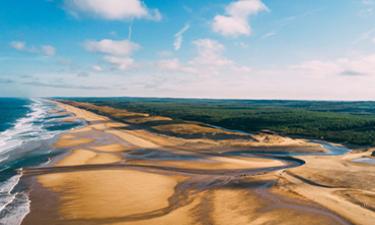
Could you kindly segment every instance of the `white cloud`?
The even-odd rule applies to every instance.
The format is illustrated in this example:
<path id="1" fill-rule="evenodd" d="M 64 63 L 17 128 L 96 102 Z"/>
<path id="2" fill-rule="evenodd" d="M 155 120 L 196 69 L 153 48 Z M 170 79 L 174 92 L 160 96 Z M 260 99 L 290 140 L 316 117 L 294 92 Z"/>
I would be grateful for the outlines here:
<path id="1" fill-rule="evenodd" d="M 235 43 L 236 45 L 242 48 L 248 48 L 249 46 L 249 44 L 245 42 L 239 42 Z"/>
<path id="2" fill-rule="evenodd" d="M 56 50 L 53 46 L 49 45 L 45 45 L 41 47 L 41 53 L 46 56 L 54 56 L 56 54 Z"/>
<path id="3" fill-rule="evenodd" d="M 367 5 L 375 5 L 375 1 L 373 0 L 362 0 L 362 4 Z"/>
<path id="4" fill-rule="evenodd" d="M 175 58 L 166 59 L 160 60 L 157 64 L 158 68 L 164 71 L 177 72 L 197 75 L 208 76 L 225 75 L 229 75 L 246 74 L 252 71 L 250 67 L 239 65 L 231 60 L 224 56 L 224 52 L 225 48 L 222 44 L 214 40 L 210 39 L 199 39 L 192 42 L 195 46 L 197 51 L 196 55 L 185 63 L 181 63 L 179 59 Z"/>
<path id="5" fill-rule="evenodd" d="M 190 27 L 190 25 L 189 24 L 185 24 L 183 28 L 174 35 L 175 38 L 174 43 L 174 48 L 176 51 L 180 49 L 182 44 L 183 39 L 183 35 Z"/>
<path id="6" fill-rule="evenodd" d="M 233 62 L 222 55 L 225 49 L 225 48 L 222 44 L 214 40 L 210 39 L 200 39 L 193 42 L 194 44 L 197 48 L 197 56 L 190 62 L 191 64 L 200 65 L 220 66 L 232 64 Z"/>
<path id="7" fill-rule="evenodd" d="M 212 29 L 216 32 L 221 34 L 225 36 L 233 36 L 246 35 L 250 35 L 251 31 L 251 29 L 246 20 L 239 18 L 217 15 L 214 19 L 214 21 L 212 25 Z"/>
<path id="8" fill-rule="evenodd" d="M 104 60 L 109 63 L 113 65 L 118 69 L 122 70 L 126 70 L 130 68 L 130 67 L 134 65 L 134 59 L 130 56 L 141 47 L 139 45 L 128 40 L 118 40 L 104 39 L 99 41 L 85 41 L 84 46 L 87 51 L 100 53 L 104 55 Z"/>
<path id="9" fill-rule="evenodd" d="M 137 18 L 141 18 L 150 19 L 158 21 L 162 19 L 160 12 L 156 9 L 148 9 L 146 5 L 140 0 L 89 0 L 65 0 L 64 3 L 66 9 L 72 14 L 76 16 L 82 15 L 86 16 L 90 16 L 104 19 L 109 20 L 127 20 Z"/>
<path id="10" fill-rule="evenodd" d="M 134 64 L 134 59 L 133 59 L 130 57 L 126 57 L 110 56 L 106 56 L 105 55 L 104 60 L 113 65 L 116 66 L 117 69 L 123 70 L 127 70 L 133 66 Z"/>
<path id="11" fill-rule="evenodd" d="M 235 37 L 242 35 L 250 36 L 251 32 L 251 27 L 248 21 L 250 16 L 258 13 L 259 12 L 266 11 L 269 9 L 259 0 L 239 0 L 234 2 L 233 2 L 228 5 L 225 10 L 226 14 L 224 15 L 216 15 L 213 20 L 212 27 L 213 31 L 217 32 L 224 36 L 228 36 Z"/>
<path id="12" fill-rule="evenodd" d="M 307 61 L 297 65 L 291 66 L 291 69 L 299 71 L 302 74 L 306 74 L 314 76 L 330 76 L 334 75 L 349 76 L 375 75 L 375 54 L 371 54 L 369 55 L 364 55 L 355 57 L 347 58 L 341 58 L 334 60 L 328 61 L 322 62 L 324 61 L 317 60 Z"/>
<path id="13" fill-rule="evenodd" d="M 176 70 L 180 68 L 181 66 L 181 65 L 178 59 L 174 58 L 172 59 L 167 59 L 161 60 L 157 63 L 159 68 L 163 69 L 172 70 Z"/>
<path id="14" fill-rule="evenodd" d="M 163 77 L 167 78 L 154 87 L 154 92 L 148 89 L 152 95 L 193 97 L 256 98 L 265 99 L 263 98 L 306 99 L 333 99 L 337 100 L 346 99 L 370 99 L 374 98 L 375 54 L 365 55 L 356 55 L 329 60 L 314 60 L 303 62 L 297 65 L 291 66 L 276 66 L 271 68 L 250 68 L 225 57 L 225 47 L 215 40 L 205 39 L 194 41 L 197 49 L 197 54 L 192 59 L 185 63 L 175 58 L 160 61 L 158 65 L 160 69 L 164 72 Z M 200 62 L 197 59 L 210 54 L 211 60 Z M 150 83 L 157 82 L 151 77 L 146 80 Z M 228 63 L 216 63 L 218 58 Z M 183 68 L 192 68 L 191 72 L 183 71 Z M 176 74 L 183 74 L 183 76 L 176 76 Z"/>
<path id="15" fill-rule="evenodd" d="M 171 58 L 173 59 L 164 59 L 157 62 L 157 65 L 159 69 L 167 71 L 181 72 L 184 73 L 192 73 L 196 72 L 194 69 L 194 68 L 184 65 L 176 58 Z"/>
<path id="16" fill-rule="evenodd" d="M 129 55 L 136 50 L 139 49 L 139 45 L 128 40 L 120 40 L 102 39 L 104 40 L 96 41 L 86 41 L 84 45 L 86 49 L 87 50 L 93 52 L 97 52 L 105 54 L 116 55 Z"/>
<path id="17" fill-rule="evenodd" d="M 236 65 L 238 66 L 234 66 L 233 69 L 236 72 L 242 74 L 250 74 L 248 73 L 253 72 L 253 69 L 247 66 Z"/>
<path id="18" fill-rule="evenodd" d="M 41 47 L 29 46 L 24 42 L 22 41 L 14 41 L 10 43 L 10 46 L 18 51 L 28 52 L 29 53 L 40 54 L 46 56 L 54 56 L 56 53 L 56 48 L 51 45 L 42 45 Z"/>
<path id="19" fill-rule="evenodd" d="M 130 42 L 132 38 L 133 28 L 133 22 L 131 22 L 128 28 L 128 39 Z"/>
<path id="20" fill-rule="evenodd" d="M 276 32 L 272 32 L 274 31 L 270 32 L 269 32 L 263 35 L 262 38 L 262 39 L 266 39 L 272 37 L 276 35 Z"/>
<path id="21" fill-rule="evenodd" d="M 92 69 L 97 72 L 102 72 L 103 70 L 104 69 L 100 66 L 98 65 L 94 65 L 93 64 Z"/>
<path id="22" fill-rule="evenodd" d="M 373 0 L 362 0 L 361 2 L 363 6 L 361 10 L 359 11 L 359 15 L 365 17 L 367 17 L 373 15 L 375 10 L 375 1 Z"/>
<path id="23" fill-rule="evenodd" d="M 10 43 L 11 47 L 15 49 L 20 51 L 25 50 L 26 46 L 26 43 L 21 41 L 14 41 Z"/>
<path id="24" fill-rule="evenodd" d="M 365 32 L 361 33 L 357 39 L 353 41 L 353 44 L 357 44 L 361 42 L 371 40 L 371 39 L 373 36 L 375 32 L 375 29 L 371 29 Z"/>

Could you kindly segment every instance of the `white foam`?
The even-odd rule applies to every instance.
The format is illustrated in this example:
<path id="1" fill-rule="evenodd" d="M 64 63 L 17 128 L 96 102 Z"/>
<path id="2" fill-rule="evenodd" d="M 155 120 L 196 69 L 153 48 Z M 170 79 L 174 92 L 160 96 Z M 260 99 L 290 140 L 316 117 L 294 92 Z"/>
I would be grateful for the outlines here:
<path id="1" fill-rule="evenodd" d="M 10 204 L 14 201 L 15 197 L 15 195 L 11 195 L 1 196 L 0 194 L 0 212 L 1 212 Z"/>
<path id="2" fill-rule="evenodd" d="M 47 133 L 41 125 L 36 125 L 33 123 L 37 120 L 43 119 L 43 117 L 47 115 L 47 108 L 44 106 L 42 101 L 38 100 L 32 100 L 32 102 L 29 106 L 31 112 L 27 113 L 25 117 L 19 119 L 15 122 L 14 126 L 5 131 L 0 133 L 0 154 L 8 152 L 17 147 L 21 145 L 26 141 L 24 136 L 27 135 L 31 136 L 29 139 L 33 139 L 31 137 L 34 136 L 40 140 L 41 135 L 44 138 L 49 138 L 51 134 L 47 135 L 42 133 Z"/>
<path id="3" fill-rule="evenodd" d="M 58 132 L 51 132 L 44 129 L 42 123 L 34 123 L 42 120 L 48 115 L 48 110 L 50 110 L 51 106 L 46 104 L 42 101 L 33 99 L 29 106 L 30 110 L 24 117 L 17 120 L 12 127 L 5 131 L 0 133 L 0 162 L 6 169 L 6 162 L 14 159 L 15 155 L 22 152 L 19 147 L 28 142 L 43 140 L 51 138 Z M 22 175 L 16 175 L 1 183 L 0 184 L 0 225 L 19 225 L 30 210 L 30 202 L 26 193 L 20 192 L 15 192 L 14 189 L 19 182 Z M 18 151 L 13 153 L 16 149 Z"/>
<path id="4" fill-rule="evenodd" d="M 30 112 L 25 115 L 25 117 L 21 118 L 16 121 L 12 127 L 7 130 L 0 133 L 0 163 L 4 164 L 7 160 L 9 161 L 14 159 L 14 153 L 21 153 L 19 148 L 26 143 L 30 143 L 34 141 L 38 142 L 54 138 L 58 134 L 62 132 L 58 130 L 54 131 L 50 131 L 46 125 L 47 118 L 50 116 L 49 111 L 57 106 L 44 100 L 32 99 L 32 101 L 29 105 Z M 26 149 L 21 150 L 24 152 L 29 151 Z M 12 152 L 17 148 L 17 152 Z"/>
<path id="5" fill-rule="evenodd" d="M 36 149 L 40 149 L 41 145 L 45 139 L 47 141 L 63 131 L 50 131 L 44 128 L 47 119 L 50 115 L 51 108 L 55 108 L 55 106 L 45 101 L 36 99 L 32 99 L 30 106 L 29 104 L 30 111 L 25 117 L 18 119 L 12 127 L 5 131 L 0 133 L 0 164 L 2 164 L 0 171 L 8 168 L 7 162 L 12 162 L 17 159 L 24 157 Z M 17 225 L 21 224 L 23 219 L 30 211 L 30 201 L 27 194 L 23 192 L 15 192 L 14 190 L 19 182 L 22 175 L 17 175 L 10 178 L 4 182 L 0 183 L 0 225 Z M 53 120 L 49 120 L 49 122 L 53 122 Z"/>
<path id="6" fill-rule="evenodd" d="M 6 194 L 4 193 L 10 194 L 11 192 L 18 183 L 22 175 L 16 175 L 12 177 L 5 182 L 4 181 L 1 185 L 0 183 L 0 194 Z"/>
<path id="7" fill-rule="evenodd" d="M 30 211 L 30 201 L 26 193 L 17 193 L 12 203 L 12 207 L 9 203 L 8 207 L 10 208 L 9 212 L 4 215 L 4 216 L 0 218 L 0 225 L 19 225 L 21 224 L 23 220 Z"/>
<path id="8" fill-rule="evenodd" d="M 14 219 L 9 220 L 9 216 L 11 216 L 11 214 L 17 213 L 18 217 L 22 217 L 26 216 L 22 214 L 18 214 L 19 210 L 20 209 L 17 209 L 20 205 L 16 207 L 14 206 L 12 207 L 11 204 L 13 204 L 17 201 L 18 203 L 23 202 L 28 202 L 24 200 L 24 197 L 26 196 L 22 196 L 23 200 L 19 201 L 18 197 L 19 197 L 21 193 L 12 193 L 12 192 L 18 183 L 22 175 L 16 175 L 1 184 L 0 185 L 0 224 L 18 225 L 21 223 L 15 223 L 10 220 L 15 221 Z M 13 213 L 13 211 L 8 209 L 10 207 L 15 209 Z M 22 204 L 20 208 L 24 208 L 26 207 Z M 26 209 L 21 209 L 23 213 Z"/>

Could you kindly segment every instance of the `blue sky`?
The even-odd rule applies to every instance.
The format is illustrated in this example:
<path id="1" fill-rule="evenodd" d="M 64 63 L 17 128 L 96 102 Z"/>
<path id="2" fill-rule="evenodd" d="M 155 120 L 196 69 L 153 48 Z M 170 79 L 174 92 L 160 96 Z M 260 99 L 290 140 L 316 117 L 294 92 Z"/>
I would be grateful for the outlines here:
<path id="1" fill-rule="evenodd" d="M 2 0 L 0 10 L 0 96 L 129 96 L 275 99 L 375 100 L 375 89 L 375 0 L 217 0 L 213 1 L 181 0 L 39 0 Z"/>

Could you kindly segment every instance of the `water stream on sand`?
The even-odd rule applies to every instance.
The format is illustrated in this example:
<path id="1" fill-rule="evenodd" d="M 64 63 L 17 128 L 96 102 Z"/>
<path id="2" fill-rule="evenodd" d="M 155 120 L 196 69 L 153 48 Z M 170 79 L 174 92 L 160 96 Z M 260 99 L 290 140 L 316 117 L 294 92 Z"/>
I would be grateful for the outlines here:
<path id="1" fill-rule="evenodd" d="M 341 146 L 338 146 L 323 142 L 318 142 L 329 151 L 322 153 L 305 153 L 283 152 L 257 151 L 251 150 L 235 151 L 231 151 L 219 153 L 200 153 L 185 151 L 179 151 L 148 149 L 139 149 L 132 151 L 127 151 L 124 155 L 125 160 L 118 163 L 100 165 L 96 164 L 92 165 L 64 166 L 58 167 L 48 166 L 31 168 L 24 171 L 23 176 L 35 176 L 44 174 L 74 172 L 97 170 L 138 170 L 153 173 L 169 175 L 182 175 L 189 178 L 177 184 L 173 196 L 168 198 L 169 206 L 153 211 L 116 218 L 108 218 L 102 223 L 109 222 L 135 221 L 162 216 L 190 203 L 195 196 L 200 193 L 225 188 L 229 188 L 237 190 L 246 190 L 259 196 L 264 202 L 277 208 L 286 208 L 306 214 L 306 213 L 324 217 L 336 222 L 336 224 L 349 225 L 350 223 L 334 213 L 319 206 L 307 204 L 302 204 L 287 198 L 272 193 L 271 188 L 275 182 L 274 180 L 268 181 L 259 181 L 255 180 L 257 176 L 266 174 L 271 172 L 284 170 L 304 165 L 304 161 L 295 157 L 301 155 L 337 155 L 346 153 L 351 150 Z M 284 164 L 280 166 L 273 166 L 266 168 L 246 169 L 215 169 L 187 168 L 168 166 L 162 164 L 166 161 L 183 161 L 187 164 L 197 162 L 204 163 L 208 159 L 215 156 L 226 157 L 233 157 L 256 158 L 280 161 Z M 87 133 L 83 132 L 75 135 L 80 138 L 86 138 L 95 139 L 91 143 L 81 146 L 87 149 L 93 149 L 97 144 L 104 145 L 125 142 L 116 136 L 103 131 L 95 130 Z M 138 165 L 137 160 L 144 162 Z M 251 182 L 246 178 L 251 178 Z"/>

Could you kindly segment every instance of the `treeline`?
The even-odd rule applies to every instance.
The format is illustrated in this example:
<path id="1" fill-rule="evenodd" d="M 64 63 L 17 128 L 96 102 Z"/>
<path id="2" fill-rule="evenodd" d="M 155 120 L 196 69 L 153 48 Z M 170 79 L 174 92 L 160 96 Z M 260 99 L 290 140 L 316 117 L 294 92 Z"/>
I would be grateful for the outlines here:
<path id="1" fill-rule="evenodd" d="M 76 98 L 72 100 L 89 102 L 101 105 L 105 105 L 117 108 L 123 108 L 131 111 L 147 113 L 155 115 L 167 116 L 176 119 L 197 121 L 206 123 L 231 129 L 252 132 L 256 132 L 264 130 L 271 130 L 281 134 L 300 136 L 316 139 L 321 139 L 351 145 L 368 146 L 375 145 L 375 102 L 333 102 L 301 101 L 263 101 L 241 100 L 216 100 L 194 99 L 167 99 L 145 98 Z"/>

